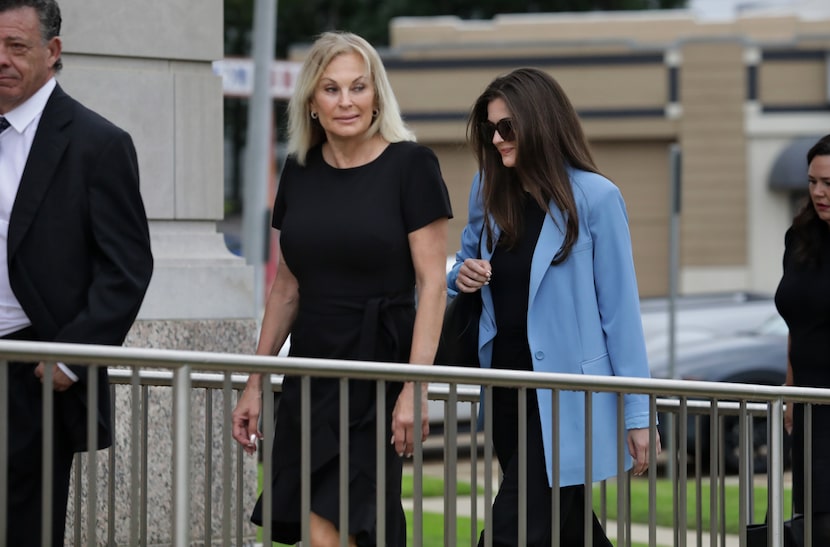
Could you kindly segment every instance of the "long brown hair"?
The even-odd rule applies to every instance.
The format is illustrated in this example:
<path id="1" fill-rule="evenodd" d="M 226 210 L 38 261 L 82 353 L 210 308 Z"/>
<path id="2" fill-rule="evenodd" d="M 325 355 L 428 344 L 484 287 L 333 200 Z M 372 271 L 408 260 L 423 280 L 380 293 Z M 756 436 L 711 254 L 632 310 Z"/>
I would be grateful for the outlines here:
<path id="1" fill-rule="evenodd" d="M 804 265 L 817 264 L 820 258 L 819 250 L 822 238 L 827 236 L 827 224 L 819 218 L 811 199 L 808 198 L 805 204 L 795 217 L 792 224 L 793 250 L 793 257 L 797 263 Z M 807 163 L 808 167 L 816 156 L 830 156 L 830 135 L 825 135 L 814 144 L 807 153 Z"/>
<path id="2" fill-rule="evenodd" d="M 561 86 L 547 73 L 535 68 L 519 68 L 492 81 L 474 104 L 468 121 L 467 137 L 477 159 L 482 181 L 481 190 L 485 218 L 492 217 L 501 230 L 502 241 L 508 248 L 515 244 L 521 234 L 522 226 L 521 212 L 525 189 L 544 211 L 550 214 L 550 201 L 563 213 L 566 220 L 564 243 L 553 259 L 554 266 L 566 260 L 578 236 L 579 227 L 577 210 L 572 188 L 567 171 L 567 166 L 598 173 L 577 114 Z M 505 167 L 496 148 L 480 129 L 487 118 L 489 102 L 501 98 L 510 111 L 517 147 L 515 168 Z M 490 250 L 494 249 L 493 232 L 489 222 L 485 222 L 486 241 Z"/>

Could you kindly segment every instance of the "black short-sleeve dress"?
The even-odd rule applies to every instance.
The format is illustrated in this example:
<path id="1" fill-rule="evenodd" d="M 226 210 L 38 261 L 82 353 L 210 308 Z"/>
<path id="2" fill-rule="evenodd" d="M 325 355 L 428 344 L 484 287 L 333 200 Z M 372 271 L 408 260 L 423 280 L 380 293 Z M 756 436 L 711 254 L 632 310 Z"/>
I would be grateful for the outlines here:
<path id="1" fill-rule="evenodd" d="M 415 274 L 407 235 L 440 218 L 451 217 L 450 202 L 436 156 L 430 149 L 411 142 L 390 143 L 378 158 L 363 167 L 336 169 L 323 161 L 321 145 L 310 150 L 304 167 L 289 157 L 282 173 L 274 208 L 273 226 L 280 231 L 280 249 L 299 286 L 299 309 L 291 331 L 290 356 L 408 363 L 415 317 Z M 376 384 L 371 381 L 351 381 L 349 387 L 349 534 L 355 535 L 359 546 L 376 544 Z M 273 540 L 291 544 L 301 540 L 300 487 L 300 378 L 286 377 L 278 406 L 273 456 Z M 339 388 L 338 379 L 312 379 L 311 511 L 333 522 L 339 530 Z M 401 461 L 386 438 L 386 545 L 405 546 L 405 521 L 400 499 Z M 387 385 L 385 408 L 391 438 L 391 413 L 402 385 Z M 261 525 L 261 498 L 251 519 Z"/>
<path id="2" fill-rule="evenodd" d="M 785 239 L 786 247 L 783 264 L 783 275 L 775 295 L 776 307 L 788 326 L 791 341 L 790 354 L 794 385 L 808 387 L 830 387 L 830 231 L 823 222 L 819 260 L 817 264 L 801 265 L 794 259 L 792 235 L 789 230 Z M 812 476 L 813 512 L 830 512 L 830 475 L 826 471 L 830 466 L 830 437 L 826 433 L 830 427 L 830 406 L 813 405 L 812 442 L 813 472 Z M 804 418 L 802 405 L 795 405 L 792 452 L 793 486 L 793 502 L 796 512 L 803 512 L 803 483 L 804 477 L 803 462 Z"/>

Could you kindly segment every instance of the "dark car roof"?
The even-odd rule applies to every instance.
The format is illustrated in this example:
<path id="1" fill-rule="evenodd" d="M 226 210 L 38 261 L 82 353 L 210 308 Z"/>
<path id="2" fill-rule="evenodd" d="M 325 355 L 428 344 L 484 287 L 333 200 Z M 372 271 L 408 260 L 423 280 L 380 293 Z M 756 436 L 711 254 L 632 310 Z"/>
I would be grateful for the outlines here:
<path id="1" fill-rule="evenodd" d="M 739 333 L 720 336 L 679 345 L 676 353 L 674 377 L 710 381 L 746 382 L 771 384 L 783 382 L 786 373 L 787 353 L 787 336 L 782 334 Z M 660 356 L 652 357 L 650 364 L 653 377 L 669 378 L 669 366 L 668 357 L 665 352 Z"/>

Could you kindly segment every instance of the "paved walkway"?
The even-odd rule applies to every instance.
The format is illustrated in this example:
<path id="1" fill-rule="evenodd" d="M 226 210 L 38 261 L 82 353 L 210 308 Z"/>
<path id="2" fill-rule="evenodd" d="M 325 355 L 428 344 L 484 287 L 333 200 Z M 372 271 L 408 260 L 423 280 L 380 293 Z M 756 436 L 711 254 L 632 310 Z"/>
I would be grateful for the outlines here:
<path id="1" fill-rule="evenodd" d="M 631 542 L 649 545 L 650 539 L 649 526 L 641 524 L 631 524 Z M 656 545 L 662 547 L 670 547 L 674 545 L 674 534 L 672 528 L 656 527 L 654 532 Z M 445 514 L 445 510 L 443 497 L 424 498 L 422 504 L 422 512 Z M 455 505 L 456 515 L 469 517 L 472 513 L 472 500 L 470 495 L 457 497 Z M 443 478 L 443 461 L 426 461 L 424 465 L 424 476 Z M 468 481 L 471 474 L 470 461 L 466 459 L 458 461 L 458 481 Z M 721 547 L 739 547 L 739 537 L 735 535 L 727 535 L 724 544 L 719 537 L 717 543 Z M 698 546 L 698 538 L 696 529 L 687 529 L 686 546 Z M 476 513 L 478 518 L 483 518 L 485 505 L 483 496 L 478 496 L 476 502 Z M 606 532 L 609 538 L 613 539 L 617 537 L 616 521 L 609 521 L 606 526 Z M 413 509 L 413 499 L 403 499 L 404 509 Z M 711 544 L 708 530 L 703 530 L 703 545 Z M 499 484 L 498 469 L 494 469 L 494 487 Z M 479 462 L 478 471 L 479 481 L 483 474 L 483 463 Z M 411 473 L 411 469 L 405 468 L 404 473 Z"/>

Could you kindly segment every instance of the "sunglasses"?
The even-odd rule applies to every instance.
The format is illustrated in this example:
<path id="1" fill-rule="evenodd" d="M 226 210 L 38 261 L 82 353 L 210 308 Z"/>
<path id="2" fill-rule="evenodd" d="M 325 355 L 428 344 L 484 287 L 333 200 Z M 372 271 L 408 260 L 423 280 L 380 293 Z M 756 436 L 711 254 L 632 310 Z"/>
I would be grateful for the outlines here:
<path id="1" fill-rule="evenodd" d="M 482 134 L 486 141 L 492 141 L 496 130 L 504 141 L 514 141 L 515 136 L 512 119 L 508 118 L 504 118 L 495 123 L 488 121 L 490 120 L 482 122 L 481 127 Z"/>

